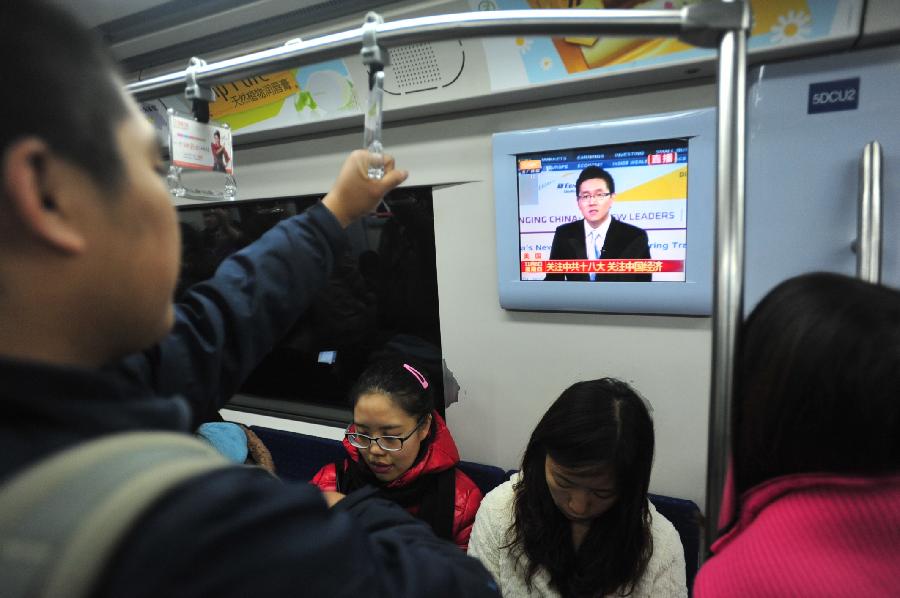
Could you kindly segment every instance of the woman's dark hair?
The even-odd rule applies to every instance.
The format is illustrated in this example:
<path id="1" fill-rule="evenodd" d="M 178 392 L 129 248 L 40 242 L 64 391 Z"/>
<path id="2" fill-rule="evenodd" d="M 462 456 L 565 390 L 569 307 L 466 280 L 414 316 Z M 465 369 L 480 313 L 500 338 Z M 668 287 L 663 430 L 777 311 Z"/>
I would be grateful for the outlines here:
<path id="1" fill-rule="evenodd" d="M 219 137 L 221 140 L 220 132 L 217 130 L 215 130 L 213 136 L 215 137 Z"/>
<path id="2" fill-rule="evenodd" d="M 116 139 L 116 130 L 128 113 L 115 63 L 97 36 L 64 11 L 35 0 L 6 0 L 0 4 L 0 53 L 4 58 L 0 67 L 0 79 L 15 88 L 5 95 L 6 113 L 10 115 L 0 128 L 0 154 L 19 139 L 31 136 L 40 137 L 59 155 L 85 170 L 99 184 L 111 189 L 120 181 L 123 169 Z"/>
<path id="3" fill-rule="evenodd" d="M 816 273 L 793 278 L 777 286 L 755 308 L 745 324 L 738 359 L 738 378 L 733 415 L 734 475 L 738 496 L 749 488 L 774 477 L 795 473 L 828 472 L 851 474 L 875 474 L 897 471 L 900 460 L 900 292 L 836 274 Z"/>
<path id="4" fill-rule="evenodd" d="M 653 423 L 643 401 L 629 385 L 616 379 L 605 378 L 573 384 L 565 390 L 544 415 L 533 432 L 523 457 L 521 481 L 515 485 L 514 518 L 510 547 L 519 558 L 524 557 L 528 564 L 524 571 L 529 588 L 540 567 L 549 573 L 552 586 L 564 596 L 598 596 L 618 592 L 628 596 L 643 573 L 653 551 L 647 495 L 654 450 Z M 612 472 L 615 480 L 617 498 L 613 506 L 594 521 L 577 554 L 572 543 L 571 524 L 553 502 L 545 476 L 545 460 L 548 455 L 559 465 L 568 469 L 583 469 Z"/>
<path id="5" fill-rule="evenodd" d="M 382 359 L 366 368 L 351 391 L 351 405 L 355 407 L 357 401 L 362 395 L 374 393 L 386 394 L 405 412 L 416 419 L 423 418 L 434 411 L 434 401 L 431 383 L 424 374 L 425 370 L 412 361 L 399 358 Z"/>

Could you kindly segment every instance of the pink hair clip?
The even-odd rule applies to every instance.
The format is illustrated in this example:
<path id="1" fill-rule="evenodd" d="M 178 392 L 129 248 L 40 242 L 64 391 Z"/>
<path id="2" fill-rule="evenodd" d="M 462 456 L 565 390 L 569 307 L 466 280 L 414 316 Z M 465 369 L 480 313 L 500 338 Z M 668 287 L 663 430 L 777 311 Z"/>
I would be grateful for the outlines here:
<path id="1" fill-rule="evenodd" d="M 421 385 L 423 389 L 427 389 L 429 385 L 427 379 L 416 369 L 410 365 L 404 363 L 403 367 L 413 375 L 418 380 Z"/>

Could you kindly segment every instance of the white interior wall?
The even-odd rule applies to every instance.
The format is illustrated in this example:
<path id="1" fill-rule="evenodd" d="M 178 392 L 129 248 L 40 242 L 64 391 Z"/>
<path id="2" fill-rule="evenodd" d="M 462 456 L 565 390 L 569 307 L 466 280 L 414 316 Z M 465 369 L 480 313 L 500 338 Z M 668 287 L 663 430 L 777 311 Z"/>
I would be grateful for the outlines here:
<path id="1" fill-rule="evenodd" d="M 462 386 L 460 402 L 447 409 L 448 421 L 464 459 L 516 469 L 530 431 L 549 405 L 567 385 L 580 380 L 614 375 L 633 384 L 653 405 L 657 444 L 651 491 L 704 503 L 710 366 L 710 321 L 706 318 L 517 312 L 507 312 L 498 306 L 491 162 L 491 133 L 710 106 L 715 104 L 715 86 L 706 84 L 662 89 L 639 89 L 618 94 L 518 106 L 514 109 L 465 113 L 390 126 L 384 133 L 385 146 L 411 174 L 406 185 L 438 185 L 464 182 L 435 191 L 435 219 L 440 310 L 444 356 Z M 360 130 L 237 151 L 239 195 L 243 199 L 324 192 L 330 186 L 346 153 L 361 145 Z"/>

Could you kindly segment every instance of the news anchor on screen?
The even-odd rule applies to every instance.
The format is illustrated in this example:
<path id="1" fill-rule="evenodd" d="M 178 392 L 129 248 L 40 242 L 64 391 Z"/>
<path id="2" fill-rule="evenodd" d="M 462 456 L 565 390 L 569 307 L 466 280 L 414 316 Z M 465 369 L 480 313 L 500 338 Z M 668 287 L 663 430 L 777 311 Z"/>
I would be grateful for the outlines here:
<path id="1" fill-rule="evenodd" d="M 586 259 L 651 259 L 647 233 L 642 229 L 617 220 L 610 215 L 610 209 L 615 197 L 615 185 L 612 176 L 605 170 L 597 166 L 589 166 L 580 173 L 575 186 L 578 206 L 584 218 L 557 227 L 552 242 L 549 260 Z M 605 274 L 554 273 L 546 275 L 545 280 L 642 282 L 652 280 L 652 274 Z"/>

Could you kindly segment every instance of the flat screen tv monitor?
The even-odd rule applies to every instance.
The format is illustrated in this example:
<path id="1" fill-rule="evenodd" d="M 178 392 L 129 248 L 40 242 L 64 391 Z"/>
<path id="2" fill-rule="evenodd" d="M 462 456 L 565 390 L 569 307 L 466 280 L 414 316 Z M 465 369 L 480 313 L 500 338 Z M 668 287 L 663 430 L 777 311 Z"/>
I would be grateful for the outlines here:
<path id="1" fill-rule="evenodd" d="M 502 308 L 528 310 L 697 315 L 710 314 L 714 221 L 715 147 L 715 113 L 712 108 L 626 119 L 497 134 L 493 138 L 494 177 L 497 232 L 499 294 Z"/>

